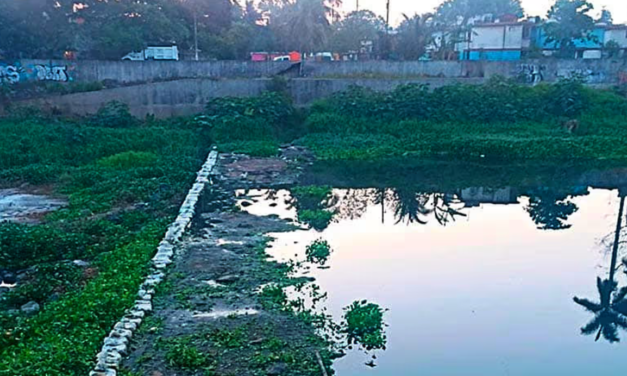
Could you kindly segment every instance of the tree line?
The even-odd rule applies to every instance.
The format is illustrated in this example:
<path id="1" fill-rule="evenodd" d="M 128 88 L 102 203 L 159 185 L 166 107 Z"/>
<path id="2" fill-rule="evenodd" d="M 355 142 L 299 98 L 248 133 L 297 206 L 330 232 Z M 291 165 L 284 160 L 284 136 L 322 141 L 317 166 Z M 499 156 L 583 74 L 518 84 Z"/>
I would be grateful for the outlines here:
<path id="1" fill-rule="evenodd" d="M 516 19 L 525 15 L 519 0 L 446 0 L 431 13 L 404 16 L 399 26 L 392 28 L 386 19 L 368 10 L 359 10 L 343 16 L 340 11 L 342 0 L 49 0 L 2 0 L 0 4 L 0 58 L 10 59 L 25 58 L 61 58 L 66 51 L 72 51 L 81 59 L 118 59 L 132 51 L 138 51 L 148 46 L 177 45 L 180 51 L 192 55 L 199 50 L 204 59 L 248 59 L 251 51 L 285 52 L 292 51 L 309 52 L 332 51 L 341 53 L 364 52 L 383 58 L 415 60 L 423 56 L 429 46 L 433 58 L 445 59 L 454 57 L 454 45 L 467 35 L 470 21 L 487 14 L 498 17 L 507 15 Z M 568 41 L 578 37 L 584 38 L 595 24 L 588 14 L 593 6 L 584 0 L 558 0 L 547 16 L 564 21 L 546 30 L 558 41 Z"/>

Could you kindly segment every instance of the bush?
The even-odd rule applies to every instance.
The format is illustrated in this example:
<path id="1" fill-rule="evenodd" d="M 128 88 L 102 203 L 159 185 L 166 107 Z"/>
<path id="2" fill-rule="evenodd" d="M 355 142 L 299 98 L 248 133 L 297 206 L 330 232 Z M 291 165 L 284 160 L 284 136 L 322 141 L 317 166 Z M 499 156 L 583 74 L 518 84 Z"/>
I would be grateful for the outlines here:
<path id="1" fill-rule="evenodd" d="M 93 126 L 99 127 L 116 128 L 124 128 L 131 127 L 138 124 L 137 119 L 132 116 L 128 105 L 118 101 L 112 101 L 105 104 L 99 109 L 95 115 L 91 116 L 89 123 Z"/>
<path id="2" fill-rule="evenodd" d="M 383 321 L 383 315 L 385 310 L 375 303 L 371 303 L 365 301 L 355 301 L 349 306 L 345 308 L 343 330 L 347 335 L 349 345 L 356 344 L 363 346 L 366 350 L 385 349 L 387 340 L 384 330 L 385 324 Z"/>
<path id="3" fill-rule="evenodd" d="M 127 151 L 129 152 L 124 152 L 100 159 L 98 162 L 101 166 L 116 169 L 125 169 L 150 166 L 155 164 L 158 158 L 154 153 Z"/>
<path id="4" fill-rule="evenodd" d="M 306 247 L 306 258 L 307 262 L 309 262 L 321 265 L 325 265 L 332 251 L 332 250 L 328 242 L 322 239 L 317 239 Z"/>

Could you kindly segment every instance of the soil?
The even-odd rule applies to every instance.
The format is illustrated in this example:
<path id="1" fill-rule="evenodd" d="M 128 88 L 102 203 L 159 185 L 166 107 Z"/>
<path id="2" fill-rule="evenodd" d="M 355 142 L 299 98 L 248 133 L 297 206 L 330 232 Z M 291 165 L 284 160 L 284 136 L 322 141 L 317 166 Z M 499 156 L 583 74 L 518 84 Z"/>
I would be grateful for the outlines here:
<path id="1" fill-rule="evenodd" d="M 131 352 L 123 364 L 122 375 L 238 375 L 317 375 L 332 374 L 328 342 L 319 336 L 311 323 L 259 292 L 264 286 L 289 284 L 289 266 L 270 261 L 264 253 L 268 238 L 265 234 L 295 230 L 294 224 L 273 216 L 255 216 L 237 209 L 234 190 L 256 187 L 277 188 L 295 183 L 301 170 L 298 163 L 289 158 L 254 158 L 238 155 L 221 155 L 218 167 L 219 174 L 204 198 L 192 230 L 180 247 L 174 265 L 156 295 L 153 314 L 146 319 L 131 344 Z"/>

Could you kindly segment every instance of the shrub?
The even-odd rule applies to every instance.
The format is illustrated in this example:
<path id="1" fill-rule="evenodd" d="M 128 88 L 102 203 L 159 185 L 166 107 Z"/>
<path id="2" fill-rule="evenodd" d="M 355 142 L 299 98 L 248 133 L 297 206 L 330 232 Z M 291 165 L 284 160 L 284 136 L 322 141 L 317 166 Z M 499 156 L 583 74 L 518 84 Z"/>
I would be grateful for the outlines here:
<path id="1" fill-rule="evenodd" d="M 362 300 L 364 301 L 356 301 L 344 309 L 345 312 L 344 317 L 343 330 L 347 335 L 349 345 L 356 344 L 363 346 L 366 350 L 385 349 L 387 340 L 384 330 L 385 324 L 383 320 L 383 315 L 385 311 L 379 305 Z"/>
<path id="2" fill-rule="evenodd" d="M 309 262 L 321 265 L 325 265 L 332 251 L 332 250 L 328 242 L 322 239 L 317 239 L 306 247 L 306 260 Z"/>
<path id="3" fill-rule="evenodd" d="M 150 166 L 155 164 L 158 158 L 155 153 L 127 151 L 129 152 L 124 152 L 100 159 L 98 162 L 101 166 L 116 169 L 125 169 Z"/>
<path id="4" fill-rule="evenodd" d="M 170 365 L 177 368 L 186 369 L 195 369 L 209 365 L 210 363 L 208 356 L 200 351 L 194 346 L 184 343 L 178 343 L 171 344 L 166 354 L 165 358 Z"/>
<path id="5" fill-rule="evenodd" d="M 118 101 L 112 101 L 106 103 L 99 109 L 95 115 L 91 116 L 89 123 L 93 126 L 99 127 L 116 128 L 122 128 L 131 127 L 138 124 L 137 119 L 132 116 L 128 105 Z"/>

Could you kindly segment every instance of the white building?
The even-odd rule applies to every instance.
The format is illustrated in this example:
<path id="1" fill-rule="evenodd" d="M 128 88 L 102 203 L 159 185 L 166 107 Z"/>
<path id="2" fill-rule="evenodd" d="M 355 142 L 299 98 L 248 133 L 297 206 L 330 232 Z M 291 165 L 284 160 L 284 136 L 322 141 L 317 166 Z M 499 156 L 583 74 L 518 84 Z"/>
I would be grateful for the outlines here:
<path id="1" fill-rule="evenodd" d="M 605 30 L 605 36 L 604 41 L 606 45 L 610 41 L 615 41 L 622 49 L 627 50 L 627 25 L 614 25 L 612 26 L 607 26 Z"/>
<path id="2" fill-rule="evenodd" d="M 522 55 L 522 50 L 528 49 L 531 43 L 531 33 L 532 23 L 522 22 L 496 22 L 496 23 L 474 24 L 465 41 L 458 44 L 457 49 L 460 53 L 460 60 L 484 60 L 503 61 L 520 60 Z"/>

